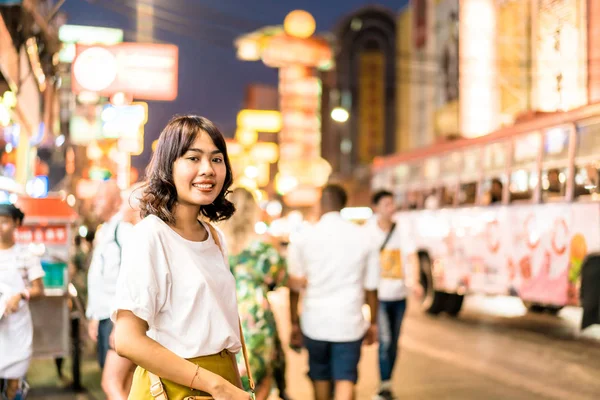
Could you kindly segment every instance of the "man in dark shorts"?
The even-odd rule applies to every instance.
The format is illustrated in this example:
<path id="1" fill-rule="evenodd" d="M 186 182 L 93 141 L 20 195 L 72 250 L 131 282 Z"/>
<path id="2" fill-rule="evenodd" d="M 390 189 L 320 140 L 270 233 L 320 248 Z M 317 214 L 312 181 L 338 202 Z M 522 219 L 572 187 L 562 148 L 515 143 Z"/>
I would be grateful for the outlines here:
<path id="1" fill-rule="evenodd" d="M 347 197 L 344 189 L 336 185 L 328 185 L 323 189 L 321 203 L 322 218 L 315 226 L 307 228 L 291 241 L 288 254 L 288 265 L 290 276 L 307 279 L 303 301 L 301 325 L 298 315 L 298 304 L 299 294 L 295 289 L 290 289 L 290 301 L 292 324 L 291 347 L 305 346 L 309 355 L 309 376 L 313 383 L 316 400 L 329 400 L 333 390 L 337 399 L 354 400 L 354 388 L 358 378 L 357 368 L 360 357 L 362 344 L 373 344 L 377 339 L 377 288 L 379 280 L 379 257 L 362 229 L 341 217 L 340 210 L 345 206 Z M 366 303 L 371 307 L 371 321 L 365 321 L 361 307 Z"/>

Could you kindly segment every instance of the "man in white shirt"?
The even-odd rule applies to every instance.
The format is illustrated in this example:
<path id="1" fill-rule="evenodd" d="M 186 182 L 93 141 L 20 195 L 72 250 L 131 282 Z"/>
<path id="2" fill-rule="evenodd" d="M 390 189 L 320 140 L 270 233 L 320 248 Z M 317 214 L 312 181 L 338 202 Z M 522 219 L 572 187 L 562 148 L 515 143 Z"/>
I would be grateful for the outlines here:
<path id="1" fill-rule="evenodd" d="M 88 303 L 86 313 L 88 320 L 88 333 L 91 339 L 97 343 L 97 352 L 99 364 L 103 370 L 102 379 L 102 386 L 109 399 L 127 399 L 128 391 L 133 364 L 128 360 L 117 355 L 110 344 L 110 338 L 113 326 L 110 317 L 112 306 L 116 293 L 117 278 L 120 270 L 122 246 L 131 233 L 132 225 L 123 221 L 123 215 L 119 212 L 122 202 L 120 190 L 115 181 L 111 180 L 101 184 L 94 200 L 94 212 L 102 224 L 95 237 L 92 259 L 88 273 Z"/>
<path id="2" fill-rule="evenodd" d="M 393 218 L 396 209 L 393 194 L 384 190 L 373 194 L 372 205 L 375 217 L 367 223 L 365 228 L 371 240 L 376 243 L 377 250 L 380 254 L 381 273 L 378 291 L 379 303 L 379 358 L 381 383 L 379 392 L 375 400 L 389 400 L 393 399 L 391 384 L 392 371 L 397 357 L 398 343 L 402 323 L 406 308 L 407 289 L 406 284 L 406 263 L 402 259 L 406 259 L 406 255 L 402 254 L 399 230 Z"/>
<path id="3" fill-rule="evenodd" d="M 309 376 L 313 383 L 316 400 L 330 400 L 333 388 L 336 400 L 353 400 L 354 388 L 358 378 L 357 368 L 360 357 L 361 343 L 371 344 L 377 341 L 377 289 L 379 274 L 378 255 L 360 227 L 342 218 L 339 211 L 346 205 L 347 196 L 343 188 L 336 185 L 328 185 L 323 189 L 321 201 L 321 219 L 315 226 L 306 228 L 290 244 L 288 254 L 289 276 L 307 280 L 303 301 L 301 322 L 298 316 L 298 304 L 299 294 L 294 288 L 290 288 L 290 299 L 292 330 L 290 344 L 293 348 L 306 347 L 309 355 Z M 371 322 L 365 320 L 361 309 L 365 302 L 370 306 Z"/>

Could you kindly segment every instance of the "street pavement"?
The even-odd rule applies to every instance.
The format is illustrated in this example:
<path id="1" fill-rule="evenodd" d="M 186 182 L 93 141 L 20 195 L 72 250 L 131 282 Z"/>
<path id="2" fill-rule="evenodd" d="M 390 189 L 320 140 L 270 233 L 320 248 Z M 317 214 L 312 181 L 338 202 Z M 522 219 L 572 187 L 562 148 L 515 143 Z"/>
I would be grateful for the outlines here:
<path id="1" fill-rule="evenodd" d="M 400 360 L 394 373 L 393 382 L 394 391 L 400 399 L 428 400 L 433 399 L 489 400 L 562 399 L 600 400 L 600 326 L 580 334 L 577 328 L 581 315 L 580 309 L 569 308 L 562 311 L 559 316 L 527 314 L 518 299 L 473 297 L 466 300 L 464 310 L 457 319 L 444 316 L 434 317 L 423 315 L 414 302 L 410 304 L 400 343 Z M 48 377 L 54 374 L 52 362 L 34 361 L 30 380 L 34 389 L 30 398 L 55 400 L 103 398 L 98 382 L 99 373 L 92 358 L 84 364 L 84 385 L 90 389 L 90 393 L 77 396 L 57 388 L 61 386 Z M 294 400 L 308 400 L 312 398 L 312 389 L 307 376 L 307 356 L 305 350 L 299 354 L 288 349 L 288 379 L 289 393 Z M 360 378 L 357 387 L 357 400 L 367 400 L 372 398 L 378 386 L 377 346 L 364 347 L 359 369 Z M 282 337 L 285 341 L 289 335 L 287 290 L 281 289 L 270 296 L 278 321 Z M 37 379 L 44 374 L 45 380 Z"/>

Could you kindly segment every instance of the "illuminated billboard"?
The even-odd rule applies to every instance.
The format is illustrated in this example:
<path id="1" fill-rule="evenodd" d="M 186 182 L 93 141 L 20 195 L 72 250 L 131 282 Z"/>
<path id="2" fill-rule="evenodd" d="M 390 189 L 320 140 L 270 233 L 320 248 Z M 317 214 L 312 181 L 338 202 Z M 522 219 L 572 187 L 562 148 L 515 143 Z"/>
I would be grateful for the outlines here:
<path id="1" fill-rule="evenodd" d="M 171 101 L 176 99 L 178 91 L 178 46 L 165 44 L 122 43 L 114 45 L 77 45 L 76 55 L 72 69 L 72 89 L 75 94 L 85 91 L 95 92 L 104 96 L 110 96 L 118 92 L 123 92 L 131 95 L 137 99 Z"/>

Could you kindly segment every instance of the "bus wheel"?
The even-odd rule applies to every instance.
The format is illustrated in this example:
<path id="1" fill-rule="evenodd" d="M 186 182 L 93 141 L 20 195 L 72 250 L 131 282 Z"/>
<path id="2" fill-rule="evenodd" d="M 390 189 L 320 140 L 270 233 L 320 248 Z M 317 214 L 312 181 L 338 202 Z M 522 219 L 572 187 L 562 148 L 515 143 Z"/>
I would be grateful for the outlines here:
<path id="1" fill-rule="evenodd" d="M 426 253 L 419 253 L 420 275 L 420 283 L 424 291 L 421 307 L 424 311 L 432 315 L 436 315 L 445 310 L 448 294 L 444 292 L 434 290 L 431 268 L 431 261 L 429 257 Z"/>
<path id="2" fill-rule="evenodd" d="M 545 307 L 539 304 L 527 301 L 523 301 L 524 304 L 527 309 L 527 311 L 531 313 L 540 314 L 544 312 L 545 311 Z"/>
<path id="3" fill-rule="evenodd" d="M 462 307 L 463 302 L 464 298 L 464 295 L 454 294 L 449 294 L 445 303 L 445 309 L 446 313 L 455 318 L 459 313 Z"/>
<path id="4" fill-rule="evenodd" d="M 547 306 L 546 308 L 545 306 L 545 311 L 549 314 L 555 316 L 561 311 L 563 307 L 559 306 Z"/>

